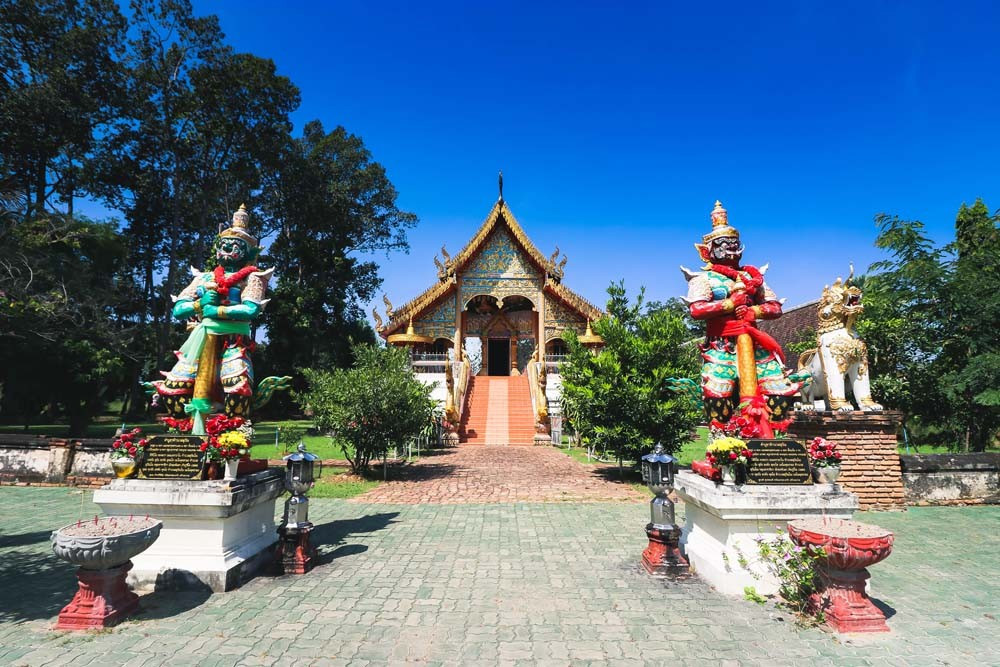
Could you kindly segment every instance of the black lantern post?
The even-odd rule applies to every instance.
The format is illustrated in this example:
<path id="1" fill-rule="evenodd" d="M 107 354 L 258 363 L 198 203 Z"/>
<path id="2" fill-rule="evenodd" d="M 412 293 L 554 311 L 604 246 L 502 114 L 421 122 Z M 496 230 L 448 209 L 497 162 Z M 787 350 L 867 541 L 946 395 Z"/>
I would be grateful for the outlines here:
<path id="1" fill-rule="evenodd" d="M 642 457 L 641 466 L 643 480 L 654 495 L 650 504 L 651 522 L 645 527 L 649 542 L 642 556 L 643 567 L 651 574 L 658 575 L 679 576 L 686 575 L 689 570 L 688 563 L 681 553 L 679 545 L 681 530 L 675 523 L 674 505 L 667 495 L 673 489 L 675 458 L 665 453 L 663 446 L 658 443 L 653 452 Z"/>
<path id="2" fill-rule="evenodd" d="M 314 550 L 310 544 L 310 536 L 313 525 L 308 519 L 308 499 L 305 494 L 314 483 L 314 466 L 319 457 L 307 451 L 304 443 L 300 442 L 296 451 L 284 458 L 286 464 L 285 487 L 292 495 L 286 500 L 282 524 L 278 528 L 279 538 L 279 561 L 285 574 L 303 574 L 312 569 Z"/>

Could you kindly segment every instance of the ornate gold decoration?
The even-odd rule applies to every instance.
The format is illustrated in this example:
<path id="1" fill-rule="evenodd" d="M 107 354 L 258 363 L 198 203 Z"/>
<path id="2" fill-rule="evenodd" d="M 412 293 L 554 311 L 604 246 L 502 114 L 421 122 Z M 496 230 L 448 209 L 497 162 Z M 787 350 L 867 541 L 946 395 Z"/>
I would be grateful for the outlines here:
<path id="1" fill-rule="evenodd" d="M 220 238 L 227 237 L 232 237 L 239 238 L 245 241 L 252 247 L 258 247 L 258 239 L 251 235 L 248 228 L 249 216 L 245 204 L 241 204 L 238 210 L 234 213 L 231 226 L 223 231 L 219 234 Z"/>
<path id="2" fill-rule="evenodd" d="M 438 303 L 423 311 L 415 323 L 415 327 L 420 334 L 430 336 L 436 339 L 440 338 L 451 339 L 455 329 L 456 313 L 455 295 L 447 295 Z"/>
<path id="3" fill-rule="evenodd" d="M 839 372 L 842 374 L 846 373 L 849 366 L 853 363 L 858 363 L 858 376 L 864 376 L 867 371 L 867 348 L 865 342 L 858 338 L 844 337 L 835 340 L 829 343 L 828 348 L 837 362 Z"/>
<path id="4" fill-rule="evenodd" d="M 392 320 L 395 312 L 391 303 L 386 294 L 383 294 L 383 302 L 385 306 L 387 319 L 388 318 Z"/>
<path id="5" fill-rule="evenodd" d="M 545 286 L 546 291 L 556 296 L 576 311 L 582 315 L 584 319 L 598 319 L 604 315 L 603 311 L 592 304 L 582 297 L 560 283 L 547 282 Z"/>
<path id="6" fill-rule="evenodd" d="M 558 246 L 556 246 L 555 250 L 547 261 L 545 266 L 548 277 L 555 282 L 561 282 L 564 275 L 564 269 L 567 262 L 568 258 L 564 255 L 561 261 L 557 264 L 556 262 L 560 254 L 560 250 Z"/>
<path id="7" fill-rule="evenodd" d="M 388 336 L 387 342 L 396 345 L 405 345 L 430 344 L 434 342 L 434 339 L 428 336 L 419 335 L 415 332 L 412 319 L 409 322 L 406 333 L 402 334 L 396 334 Z"/>
<path id="8" fill-rule="evenodd" d="M 446 249 L 445 245 L 442 245 L 441 252 L 444 259 L 443 264 L 435 254 L 434 262 L 438 270 L 438 277 L 440 281 L 445 281 L 454 276 L 454 262 Z"/>
<path id="9" fill-rule="evenodd" d="M 818 304 L 818 320 L 817 333 L 821 334 L 845 328 L 850 335 L 854 334 L 854 324 L 858 316 L 863 313 L 862 292 L 857 286 L 849 284 L 853 276 L 853 264 L 851 264 L 849 277 L 844 281 L 839 277 L 834 281 L 833 285 L 825 286 Z"/>
<path id="10" fill-rule="evenodd" d="M 384 330 L 385 327 L 382 318 L 378 315 L 377 309 L 373 308 L 372 313 L 373 317 L 375 321 L 375 326 L 376 332 L 380 332 Z"/>
<path id="11" fill-rule="evenodd" d="M 584 319 L 601 317 L 603 312 L 554 280 L 543 280 L 548 273 L 549 261 L 530 240 L 502 198 L 496 203 L 479 229 L 462 250 L 451 258 L 451 279 L 441 280 L 421 294 L 394 311 L 387 311 L 388 322 L 381 335 L 387 335 L 404 327 L 411 316 L 417 319 L 425 309 L 431 306 L 450 291 L 455 290 L 456 284 L 454 277 L 461 273 L 463 277 L 462 298 L 482 293 L 502 298 L 516 293 L 533 299 L 536 292 L 542 288 L 553 293 L 582 315 Z M 523 262 L 519 263 L 529 275 L 505 277 L 499 283 L 499 276 L 494 282 L 493 289 L 481 291 L 482 285 L 477 285 L 465 277 L 464 269 L 472 261 L 498 228 L 504 229 L 516 243 L 526 258 L 538 270 L 534 270 Z M 471 291 L 465 288 L 466 282 L 477 288 Z M 554 266 L 558 270 L 562 266 Z"/>
<path id="12" fill-rule="evenodd" d="M 712 231 L 703 236 L 703 240 L 701 244 L 694 244 L 702 258 L 707 260 L 708 256 L 708 246 L 713 239 L 724 237 L 734 237 L 739 238 L 739 234 L 738 230 L 728 224 L 728 212 L 722 205 L 721 201 L 717 200 L 711 213 Z"/>
<path id="13" fill-rule="evenodd" d="M 580 343 L 586 346 L 592 346 L 601 345 L 605 342 L 602 337 L 593 333 L 591 326 L 591 321 L 588 319 L 585 333 L 577 337 Z"/>

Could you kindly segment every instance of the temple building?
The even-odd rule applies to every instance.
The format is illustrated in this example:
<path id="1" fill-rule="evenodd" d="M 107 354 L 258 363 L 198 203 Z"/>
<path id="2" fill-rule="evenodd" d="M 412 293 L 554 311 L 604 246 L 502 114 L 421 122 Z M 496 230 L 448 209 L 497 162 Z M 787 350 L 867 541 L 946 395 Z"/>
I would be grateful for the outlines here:
<path id="1" fill-rule="evenodd" d="M 483 224 L 461 251 L 451 256 L 443 246 L 441 259 L 434 257 L 438 280 L 417 297 L 397 308 L 385 297 L 387 322 L 374 313 L 378 333 L 390 344 L 409 347 L 418 377 L 435 385 L 435 394 L 460 441 L 481 444 L 526 444 L 548 442 L 549 410 L 559 402 L 558 364 L 566 352 L 564 334 L 575 330 L 586 345 L 599 345 L 602 341 L 590 331 L 589 323 L 603 316 L 602 311 L 562 284 L 567 258 L 557 249 L 547 257 L 532 243 L 503 199 L 502 192 Z"/>

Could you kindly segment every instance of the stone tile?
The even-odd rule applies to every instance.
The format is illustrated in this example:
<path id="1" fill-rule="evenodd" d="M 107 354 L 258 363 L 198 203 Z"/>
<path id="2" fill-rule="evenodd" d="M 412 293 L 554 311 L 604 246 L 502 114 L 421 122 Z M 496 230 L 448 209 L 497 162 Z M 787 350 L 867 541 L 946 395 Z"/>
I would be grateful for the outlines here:
<path id="1" fill-rule="evenodd" d="M 399 479 L 392 480 L 355 499 L 356 502 L 385 503 L 414 503 L 429 504 L 545 502 L 631 502 L 643 500 L 644 496 L 628 485 L 611 481 L 613 466 L 585 466 L 553 447 L 463 445 L 442 450 L 429 450 L 428 454 L 398 473 Z"/>
<path id="2" fill-rule="evenodd" d="M 1000 664 L 1000 646 L 989 640 L 1000 633 L 1000 594 L 995 557 L 1000 547 L 1000 507 L 915 508 L 903 513 L 867 513 L 858 517 L 897 532 L 896 548 L 890 558 L 872 568 L 872 594 L 895 611 L 888 621 L 893 633 L 868 637 L 837 637 L 820 630 L 796 628 L 786 612 L 718 595 L 696 579 L 678 584 L 647 577 L 638 567 L 648 510 L 644 502 L 609 502 L 391 505 L 380 502 L 311 501 L 321 565 L 304 577 L 259 577 L 233 592 L 169 606 L 160 605 L 108 632 L 80 634 L 51 632 L 52 620 L 74 591 L 73 569 L 51 556 L 48 530 L 97 512 L 77 490 L 54 488 L 2 488 L 0 523 L 0 665 L 125 664 L 147 667 L 163 665 L 577 665 L 581 664 L 650 665 L 978 665 Z"/>

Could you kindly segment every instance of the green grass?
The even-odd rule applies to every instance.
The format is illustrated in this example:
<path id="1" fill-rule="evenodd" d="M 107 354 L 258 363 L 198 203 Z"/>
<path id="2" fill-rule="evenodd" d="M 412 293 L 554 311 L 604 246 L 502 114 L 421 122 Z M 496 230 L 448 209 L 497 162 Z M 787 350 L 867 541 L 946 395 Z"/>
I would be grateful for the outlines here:
<path id="1" fill-rule="evenodd" d="M 703 458 L 708 444 L 708 427 L 698 427 L 696 437 L 682 446 L 674 455 L 678 460 L 678 466 L 688 466 L 693 460 Z M 588 459 L 586 447 L 570 447 L 564 446 L 561 451 L 578 461 L 585 464 L 607 464 L 595 458 Z M 568 437 L 562 440 L 568 444 Z M 627 460 L 624 465 L 629 466 Z M 618 461 L 611 461 L 612 464 Z"/>
<path id="2" fill-rule="evenodd" d="M 346 473 L 334 473 L 323 475 L 314 485 L 308 495 L 312 498 L 335 498 L 346 499 L 362 494 L 378 486 L 380 482 L 372 480 L 363 479 Z"/>

